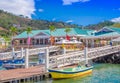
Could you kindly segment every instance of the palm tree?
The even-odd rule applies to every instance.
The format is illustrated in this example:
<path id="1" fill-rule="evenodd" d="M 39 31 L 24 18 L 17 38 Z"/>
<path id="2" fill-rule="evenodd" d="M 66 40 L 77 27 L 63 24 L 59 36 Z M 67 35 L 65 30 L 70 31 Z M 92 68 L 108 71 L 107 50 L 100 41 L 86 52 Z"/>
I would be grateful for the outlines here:
<path id="1" fill-rule="evenodd" d="M 14 37 L 17 33 L 17 28 L 13 26 L 11 28 L 10 26 L 10 31 L 12 36 L 11 40 L 11 44 L 12 46 L 13 39 L 13 35 Z"/>
<path id="2" fill-rule="evenodd" d="M 51 25 L 49 26 L 50 32 L 51 37 L 52 35 L 52 31 L 53 33 L 56 29 L 55 26 Z"/>
<path id="3" fill-rule="evenodd" d="M 66 36 L 71 30 L 71 29 L 67 27 L 66 27 L 64 31 L 65 33 L 66 31 Z"/>
<path id="4" fill-rule="evenodd" d="M 72 30 L 70 28 L 66 27 L 64 31 L 65 33 L 66 31 L 66 39 L 69 40 L 70 40 L 70 36 L 69 38 L 68 33 Z"/>
<path id="5" fill-rule="evenodd" d="M 54 25 L 51 25 L 49 26 L 50 34 L 51 37 L 49 38 L 52 38 L 52 31 L 53 33 L 56 29 Z M 52 39 L 50 40 L 52 41 Z M 51 43 L 52 46 L 52 42 Z"/>
<path id="6" fill-rule="evenodd" d="M 32 32 L 32 28 L 31 27 L 27 27 L 26 32 L 28 37 L 29 39 L 29 37 Z M 28 47 L 29 49 L 29 45 L 28 43 Z M 28 42 L 28 41 L 27 40 L 27 42 Z"/>

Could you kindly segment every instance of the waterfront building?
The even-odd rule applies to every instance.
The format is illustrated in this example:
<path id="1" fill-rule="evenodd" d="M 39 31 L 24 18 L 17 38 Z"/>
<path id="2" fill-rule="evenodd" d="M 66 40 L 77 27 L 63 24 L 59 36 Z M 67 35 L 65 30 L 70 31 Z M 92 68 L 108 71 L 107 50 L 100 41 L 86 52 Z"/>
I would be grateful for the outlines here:
<path id="1" fill-rule="evenodd" d="M 0 49 L 3 49 L 7 47 L 8 46 L 8 42 L 7 41 L 6 42 L 4 38 L 0 37 Z"/>
<path id="2" fill-rule="evenodd" d="M 84 29 L 76 28 L 71 28 L 71 30 L 68 34 L 70 38 L 71 41 L 74 38 L 76 38 L 76 40 L 82 42 L 83 44 L 88 46 L 89 47 L 93 47 L 103 45 L 109 44 L 109 43 L 111 40 L 120 36 L 120 30 L 119 28 L 111 27 L 103 27 L 103 28 L 97 31 L 93 30 Z M 62 39 L 66 39 L 66 34 L 64 30 L 66 29 L 64 28 L 61 28 L 57 29 L 53 32 L 51 34 L 50 36 L 50 30 L 32 30 L 32 32 L 33 33 L 29 34 L 30 40 L 30 47 L 34 47 L 47 46 L 51 44 L 51 35 L 52 35 L 52 38 L 54 42 L 52 42 L 54 44 Z M 26 47 L 28 46 L 27 43 L 28 36 L 25 30 L 24 32 L 20 34 L 15 37 L 14 36 L 13 42 L 14 46 L 19 47 Z"/>

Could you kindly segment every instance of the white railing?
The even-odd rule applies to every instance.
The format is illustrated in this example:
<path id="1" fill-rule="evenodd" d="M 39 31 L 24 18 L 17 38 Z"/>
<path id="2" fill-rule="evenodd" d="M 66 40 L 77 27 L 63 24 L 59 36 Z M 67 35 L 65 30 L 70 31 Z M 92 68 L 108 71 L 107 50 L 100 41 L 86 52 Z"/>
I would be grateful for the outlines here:
<path id="1" fill-rule="evenodd" d="M 50 62 L 48 63 L 50 63 L 50 67 L 56 67 L 61 66 L 70 65 L 74 63 L 79 63 L 77 62 L 84 61 L 85 60 L 84 55 L 84 51 L 77 51 L 79 52 L 75 52 L 64 54 L 65 55 L 54 56 L 49 58 Z M 89 49 L 88 54 L 88 59 L 93 59 L 99 57 L 100 57 L 111 54 L 115 53 L 120 51 L 120 45 L 116 45 L 118 46 L 109 46 L 99 47 L 95 49 L 93 48 L 94 49 Z"/>
<path id="2" fill-rule="evenodd" d="M 49 50 L 49 52 L 53 52 L 59 50 L 61 48 L 57 46 L 51 46 L 47 47 L 39 48 L 29 49 L 29 55 L 34 55 L 38 54 L 42 52 L 42 53 L 46 51 L 44 50 L 48 48 Z M 25 56 L 25 50 L 23 50 L 23 55 L 21 55 L 21 51 L 14 51 L 14 55 L 13 57 L 13 53 L 11 52 L 0 53 L 0 60 L 2 60 L 11 59 L 15 56 L 16 58 L 20 58 L 24 56 Z"/>

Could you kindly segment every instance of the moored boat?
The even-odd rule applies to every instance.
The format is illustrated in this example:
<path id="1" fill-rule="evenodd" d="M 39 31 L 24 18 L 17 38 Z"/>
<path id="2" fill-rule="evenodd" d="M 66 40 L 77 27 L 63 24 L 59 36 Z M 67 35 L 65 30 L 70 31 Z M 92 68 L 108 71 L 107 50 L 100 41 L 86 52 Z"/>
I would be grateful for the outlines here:
<path id="1" fill-rule="evenodd" d="M 82 76 L 92 73 L 93 66 L 88 67 L 84 66 L 81 66 L 81 67 L 67 68 L 56 70 L 58 69 L 54 70 L 56 69 L 50 69 L 48 70 L 52 76 L 53 79 L 57 79 L 70 78 L 80 76 Z"/>

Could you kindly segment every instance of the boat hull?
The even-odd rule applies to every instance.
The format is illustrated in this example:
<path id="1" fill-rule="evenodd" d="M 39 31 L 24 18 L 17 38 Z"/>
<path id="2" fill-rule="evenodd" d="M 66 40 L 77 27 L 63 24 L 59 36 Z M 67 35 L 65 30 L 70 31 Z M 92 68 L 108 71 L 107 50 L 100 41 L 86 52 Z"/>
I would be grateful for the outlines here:
<path id="1" fill-rule="evenodd" d="M 62 72 L 49 70 L 50 74 L 51 74 L 53 79 L 58 79 L 71 78 L 79 76 L 83 77 L 81 76 L 90 75 L 88 74 L 92 73 L 92 68 L 82 71 L 74 72 Z"/>

